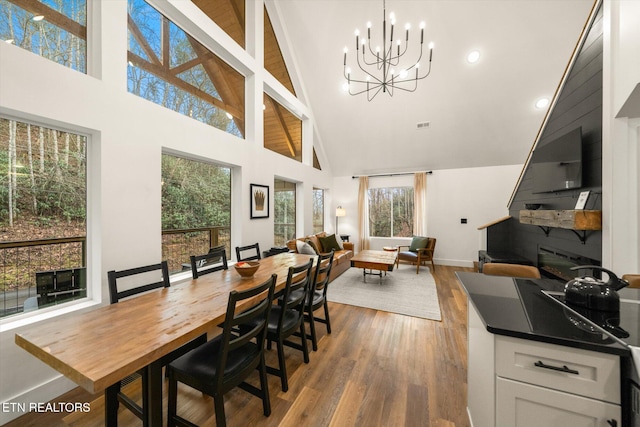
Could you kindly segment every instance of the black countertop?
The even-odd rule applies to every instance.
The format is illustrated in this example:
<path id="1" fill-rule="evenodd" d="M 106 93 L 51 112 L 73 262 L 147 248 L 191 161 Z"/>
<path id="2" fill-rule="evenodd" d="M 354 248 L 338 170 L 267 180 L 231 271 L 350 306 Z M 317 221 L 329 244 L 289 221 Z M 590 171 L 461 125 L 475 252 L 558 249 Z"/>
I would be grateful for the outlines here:
<path id="1" fill-rule="evenodd" d="M 565 288 L 563 283 L 549 279 L 520 279 L 467 272 L 455 272 L 467 293 L 469 301 L 476 309 L 490 333 L 544 342 L 595 351 L 626 356 L 630 354 L 629 348 L 618 340 L 579 316 L 541 291 L 561 292 Z M 633 289 L 629 294 L 631 298 L 638 296 Z"/>

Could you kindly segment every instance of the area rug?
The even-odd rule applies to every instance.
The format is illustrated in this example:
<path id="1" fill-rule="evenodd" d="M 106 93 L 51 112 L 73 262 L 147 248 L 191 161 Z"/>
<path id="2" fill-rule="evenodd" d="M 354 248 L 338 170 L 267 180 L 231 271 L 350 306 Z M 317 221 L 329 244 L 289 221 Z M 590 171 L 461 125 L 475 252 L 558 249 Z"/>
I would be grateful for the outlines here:
<path id="1" fill-rule="evenodd" d="M 401 265 L 399 270 L 395 270 L 382 277 L 382 284 L 379 277 L 367 275 L 365 284 L 361 268 L 350 268 L 332 282 L 330 284 L 327 293 L 328 300 L 332 302 L 368 308 L 411 316 L 441 321 L 441 315 L 435 281 L 428 268 L 422 267 L 417 275 L 414 267 Z"/>

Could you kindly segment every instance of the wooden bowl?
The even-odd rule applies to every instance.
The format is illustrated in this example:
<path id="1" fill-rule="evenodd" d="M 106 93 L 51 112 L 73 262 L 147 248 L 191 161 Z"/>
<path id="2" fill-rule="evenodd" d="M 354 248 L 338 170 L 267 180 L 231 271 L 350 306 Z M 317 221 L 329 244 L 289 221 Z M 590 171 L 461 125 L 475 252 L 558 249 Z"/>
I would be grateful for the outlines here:
<path id="1" fill-rule="evenodd" d="M 260 266 L 260 263 L 257 261 L 242 261 L 235 264 L 234 267 L 235 269 L 242 278 L 250 278 L 253 276 Z"/>

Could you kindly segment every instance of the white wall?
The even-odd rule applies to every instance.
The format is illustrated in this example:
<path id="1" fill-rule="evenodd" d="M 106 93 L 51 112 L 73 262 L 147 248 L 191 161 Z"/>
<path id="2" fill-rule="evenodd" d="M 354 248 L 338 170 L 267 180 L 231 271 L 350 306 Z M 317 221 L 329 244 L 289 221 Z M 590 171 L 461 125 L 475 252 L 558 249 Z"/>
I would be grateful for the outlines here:
<path id="1" fill-rule="evenodd" d="M 632 97 L 633 90 L 640 82 L 640 2 L 634 1 L 606 0 L 604 4 L 603 59 L 603 236 L 603 260 L 602 265 L 620 274 L 640 272 L 640 176 L 638 171 L 640 164 L 640 96 Z M 628 103 L 635 105 L 634 112 L 630 114 L 619 114 L 622 107 Z"/>
<path id="2" fill-rule="evenodd" d="M 233 167 L 232 246 L 257 242 L 265 249 L 273 246 L 273 184 L 275 175 L 299 183 L 299 217 L 312 218 L 311 192 L 313 187 L 329 189 L 332 181 L 329 171 L 318 171 L 308 164 L 302 164 L 262 148 L 262 92 L 266 79 L 272 80 L 253 59 L 240 58 L 251 77 L 247 85 L 248 104 L 254 105 L 258 121 L 247 120 L 247 134 L 260 138 L 243 140 L 130 94 L 126 91 L 127 0 L 91 2 L 91 20 L 97 24 L 91 28 L 104 28 L 105 34 L 90 34 L 92 53 L 89 76 L 76 72 L 13 45 L 0 42 L 0 115 L 88 135 L 88 172 L 89 178 L 88 235 L 89 248 L 88 267 L 90 292 L 96 302 L 107 303 L 106 271 L 160 262 L 161 256 L 161 153 L 166 152 L 177 153 L 197 159 L 213 160 Z M 0 326 L 0 402 L 45 402 L 73 387 L 72 383 L 14 344 L 15 333 L 35 328 L 42 322 L 54 322 L 55 318 L 38 321 L 34 318 L 18 326 L 14 319 L 3 319 Z M 250 183 L 270 185 L 270 215 L 268 219 L 250 220 L 248 201 Z M 174 7 L 182 11 L 181 20 L 188 21 L 190 16 L 201 20 L 200 11 L 189 2 L 172 2 Z M 0 412 L 0 424 L 22 414 Z M 299 234 L 311 232 L 311 222 L 298 224 Z M 257 32 L 256 50 L 262 50 L 262 31 Z M 253 11 L 261 25 L 263 19 L 261 5 Z M 308 127 L 311 114 L 303 108 L 299 108 Z M 281 89 L 274 83 L 270 94 Z M 306 160 L 312 161 L 309 147 Z M 228 50 L 238 50 L 237 46 L 231 45 Z M 247 115 L 252 115 L 249 105 Z"/>
<path id="3" fill-rule="evenodd" d="M 442 170 L 437 170 L 427 176 L 427 235 L 437 239 L 434 263 L 458 266 L 473 266 L 473 261 L 477 260 L 477 252 L 480 248 L 480 238 L 481 232 L 476 228 L 508 214 L 507 203 L 523 165 L 506 166 Z M 351 242 L 357 242 L 359 236 L 358 229 L 357 202 L 358 180 L 350 177 L 335 177 L 333 185 L 333 210 L 338 205 L 342 205 L 347 211 L 347 216 L 339 219 L 339 234 L 350 234 Z M 369 188 L 379 187 L 413 186 L 413 175 L 390 177 L 370 177 Z M 409 243 L 411 239 L 389 238 L 371 238 L 371 249 L 380 249 L 384 246 L 390 246 Z M 461 224 L 461 218 L 467 218 L 467 224 Z"/>

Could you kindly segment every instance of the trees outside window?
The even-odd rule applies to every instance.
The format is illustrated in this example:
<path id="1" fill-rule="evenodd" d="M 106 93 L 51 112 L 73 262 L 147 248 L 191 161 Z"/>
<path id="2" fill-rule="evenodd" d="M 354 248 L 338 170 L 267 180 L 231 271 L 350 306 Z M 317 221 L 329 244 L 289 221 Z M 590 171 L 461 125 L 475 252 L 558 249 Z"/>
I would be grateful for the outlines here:
<path id="1" fill-rule="evenodd" d="M 313 188 L 313 233 L 315 234 L 324 231 L 324 189 Z"/>
<path id="2" fill-rule="evenodd" d="M 0 117 L 0 317 L 86 297 L 86 212 L 87 140 L 85 136 Z"/>
<path id="3" fill-rule="evenodd" d="M 245 81 L 244 77 L 184 31 L 165 17 L 143 0 L 128 0 L 128 91 L 155 103 L 242 138 L 244 133 L 244 93 Z"/>
<path id="4" fill-rule="evenodd" d="M 390 188 L 373 188 L 369 189 L 369 211 L 370 237 L 412 237 L 413 231 L 414 192 L 412 187 L 394 187 Z"/>
<path id="5" fill-rule="evenodd" d="M 86 74 L 86 39 L 87 35 L 86 20 L 86 0 L 60 1 L 0 0 L 0 40 L 23 48 L 55 62 Z"/>
<path id="6" fill-rule="evenodd" d="M 162 228 L 163 232 L 162 245 L 163 259 L 168 260 L 170 271 L 174 272 L 189 269 L 189 256 L 207 253 L 212 246 L 225 245 L 228 257 L 230 256 L 231 202 L 231 169 L 214 164 L 192 160 L 163 153 L 162 160 Z"/>
<path id="7" fill-rule="evenodd" d="M 284 246 L 287 241 L 295 238 L 296 224 L 296 184 L 291 182 L 275 179 L 274 184 L 274 242 L 275 246 Z"/>

